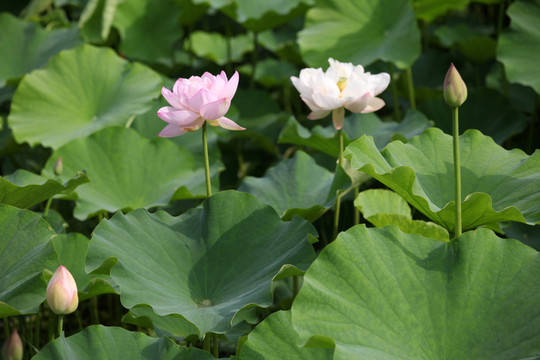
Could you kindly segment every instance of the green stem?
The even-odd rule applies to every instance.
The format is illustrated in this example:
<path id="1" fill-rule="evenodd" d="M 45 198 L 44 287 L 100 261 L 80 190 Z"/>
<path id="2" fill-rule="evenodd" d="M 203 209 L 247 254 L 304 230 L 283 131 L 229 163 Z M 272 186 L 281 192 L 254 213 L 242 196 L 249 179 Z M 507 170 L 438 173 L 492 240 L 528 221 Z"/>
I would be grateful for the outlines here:
<path id="1" fill-rule="evenodd" d="M 44 211 L 43 217 L 47 217 L 49 212 L 50 208 L 53 198 L 51 196 L 47 201 Z"/>
<path id="2" fill-rule="evenodd" d="M 130 117 L 126 123 L 125 127 L 128 128 L 130 128 L 134 121 L 136 116 L 134 115 Z"/>
<path id="3" fill-rule="evenodd" d="M 341 199 L 342 195 L 340 191 L 338 189 L 338 193 L 336 197 L 336 206 L 334 216 L 334 222 L 333 227 L 332 240 L 334 240 L 337 236 L 339 225 L 339 219 L 341 203 Z"/>
<path id="4" fill-rule="evenodd" d="M 212 350 L 212 354 L 215 358 L 219 358 L 219 347 L 218 338 L 218 334 L 214 333 L 213 332 Z"/>
<path id="5" fill-rule="evenodd" d="M 205 173 L 206 183 L 207 197 L 210 197 L 212 194 L 210 178 L 209 159 L 208 151 L 207 136 L 207 122 L 205 121 L 202 128 L 202 135 L 203 147 L 205 166 Z"/>
<path id="6" fill-rule="evenodd" d="M 388 67 L 390 76 L 390 86 L 392 94 L 393 99 L 394 113 L 395 120 L 399 122 L 401 119 L 401 114 L 399 104 L 399 102 L 397 86 L 394 80 L 394 68 L 392 63 L 388 63 Z"/>
<path id="7" fill-rule="evenodd" d="M 338 129 L 339 145 L 339 153 L 338 164 L 341 168 L 343 165 L 343 133 L 341 129 L 339 131 Z"/>
<path id="8" fill-rule="evenodd" d="M 353 204 L 354 210 L 354 225 L 358 225 L 360 222 L 360 212 Z M 355 201 L 359 194 L 359 186 L 356 186 L 354 189 L 354 200 L 355 198 Z"/>
<path id="9" fill-rule="evenodd" d="M 57 330 L 57 336 L 55 337 L 60 337 L 62 333 L 63 329 L 63 323 L 64 315 L 58 315 Z"/>
<path id="10" fill-rule="evenodd" d="M 452 108 L 453 126 L 453 146 L 454 164 L 455 186 L 455 235 L 456 237 L 460 236 L 462 232 L 461 213 L 461 179 L 460 164 L 459 141 L 459 122 L 458 107 Z"/>
<path id="11" fill-rule="evenodd" d="M 407 67 L 406 71 L 407 77 L 407 82 L 409 97 L 410 102 L 410 106 L 412 110 L 416 110 L 416 105 L 414 87 L 412 72 L 411 67 Z"/>
<path id="12" fill-rule="evenodd" d="M 204 350 L 210 353 L 211 334 L 210 333 L 206 333 L 203 339 L 203 350 Z"/>

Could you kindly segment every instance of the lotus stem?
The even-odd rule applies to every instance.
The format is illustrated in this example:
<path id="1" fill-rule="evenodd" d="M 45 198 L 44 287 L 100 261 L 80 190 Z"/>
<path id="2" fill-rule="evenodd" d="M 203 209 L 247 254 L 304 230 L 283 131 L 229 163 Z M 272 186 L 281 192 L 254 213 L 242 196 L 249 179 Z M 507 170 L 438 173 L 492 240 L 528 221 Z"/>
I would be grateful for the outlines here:
<path id="1" fill-rule="evenodd" d="M 55 337 L 60 337 L 62 333 L 63 329 L 63 325 L 64 315 L 60 314 L 57 318 L 57 336 Z"/>
<path id="2" fill-rule="evenodd" d="M 341 129 L 339 131 L 338 129 L 339 145 L 339 154 L 338 163 L 341 168 L 343 165 L 343 133 Z"/>
<path id="3" fill-rule="evenodd" d="M 207 197 L 210 197 L 212 194 L 210 178 L 209 159 L 208 151 L 207 136 L 207 122 L 205 121 L 202 128 L 202 137 L 203 147 L 205 166 L 206 189 L 207 193 Z"/>
<path id="4" fill-rule="evenodd" d="M 203 339 L 203 350 L 204 350 L 210 353 L 210 343 L 211 337 L 209 332 L 207 333 L 206 333 Z"/>
<path id="5" fill-rule="evenodd" d="M 53 198 L 52 195 L 47 201 L 44 211 L 43 216 L 46 217 L 47 217 L 49 212 L 50 208 Z"/>
<path id="6" fill-rule="evenodd" d="M 460 163 L 459 140 L 459 122 L 458 107 L 452 107 L 453 127 L 453 152 L 454 158 L 455 192 L 455 236 L 457 237 L 462 234 L 461 203 L 461 180 Z"/>
<path id="7" fill-rule="evenodd" d="M 394 68 L 392 63 L 388 63 L 388 67 L 390 76 L 390 84 L 393 101 L 394 111 L 394 116 L 396 121 L 401 121 L 401 114 L 399 104 L 398 92 L 396 84 L 394 80 Z"/>
<path id="8" fill-rule="evenodd" d="M 342 195 L 340 190 L 337 190 L 336 200 L 336 204 L 334 218 L 334 223 L 333 228 L 332 239 L 333 241 L 336 237 L 338 232 L 339 224 L 340 209 L 341 205 L 341 199 Z M 343 133 L 341 128 L 339 131 L 338 129 L 339 145 L 339 154 L 338 163 L 339 167 L 343 167 Z"/>
<path id="9" fill-rule="evenodd" d="M 411 67 L 407 67 L 406 71 L 407 77 L 407 83 L 409 96 L 410 106 L 412 110 L 416 110 L 416 105 L 414 87 L 412 72 Z"/>
<path id="10" fill-rule="evenodd" d="M 219 358 L 219 347 L 218 338 L 218 334 L 214 333 L 213 332 L 212 350 L 212 354 L 215 358 Z"/>

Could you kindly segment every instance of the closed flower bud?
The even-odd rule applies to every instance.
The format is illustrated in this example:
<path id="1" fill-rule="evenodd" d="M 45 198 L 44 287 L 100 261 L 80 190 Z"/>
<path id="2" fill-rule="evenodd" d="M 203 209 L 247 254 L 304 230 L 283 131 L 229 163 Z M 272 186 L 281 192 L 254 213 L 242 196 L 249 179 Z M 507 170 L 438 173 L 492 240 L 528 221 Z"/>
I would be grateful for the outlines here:
<path id="1" fill-rule="evenodd" d="M 2 351 L 2 358 L 6 360 L 22 360 L 23 356 L 23 346 L 20 338 L 16 329 L 12 333 L 8 340 L 4 344 Z"/>
<path id="2" fill-rule="evenodd" d="M 73 277 L 69 271 L 63 266 L 59 266 L 58 268 L 49 282 L 46 296 L 48 305 L 53 312 L 57 314 L 69 314 L 75 311 L 78 305 L 78 295 L 77 286 Z"/>
<path id="3" fill-rule="evenodd" d="M 54 169 L 54 173 L 56 176 L 60 176 L 63 172 L 63 164 L 62 159 L 63 158 L 59 157 L 56 162 L 53 171 Z"/>
<path id="4" fill-rule="evenodd" d="M 453 64 L 451 64 L 445 78 L 443 87 L 444 95 L 445 102 L 451 107 L 459 107 L 464 103 L 467 98 L 467 88 L 459 73 Z"/>

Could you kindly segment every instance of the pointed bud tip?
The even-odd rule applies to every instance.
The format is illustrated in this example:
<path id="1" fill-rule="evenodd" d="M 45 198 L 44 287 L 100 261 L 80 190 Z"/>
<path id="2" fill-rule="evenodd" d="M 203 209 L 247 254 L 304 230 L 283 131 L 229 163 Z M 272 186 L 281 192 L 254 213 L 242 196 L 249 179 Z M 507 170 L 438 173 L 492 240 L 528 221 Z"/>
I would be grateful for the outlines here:
<path id="1" fill-rule="evenodd" d="M 10 360 L 22 360 L 23 356 L 23 347 L 22 342 L 16 328 L 5 343 L 2 349 L 2 355 L 3 359 Z"/>
<path id="2" fill-rule="evenodd" d="M 445 102 L 451 107 L 459 107 L 464 103 L 467 98 L 467 88 L 459 73 L 452 62 L 444 80 L 443 90 Z"/>

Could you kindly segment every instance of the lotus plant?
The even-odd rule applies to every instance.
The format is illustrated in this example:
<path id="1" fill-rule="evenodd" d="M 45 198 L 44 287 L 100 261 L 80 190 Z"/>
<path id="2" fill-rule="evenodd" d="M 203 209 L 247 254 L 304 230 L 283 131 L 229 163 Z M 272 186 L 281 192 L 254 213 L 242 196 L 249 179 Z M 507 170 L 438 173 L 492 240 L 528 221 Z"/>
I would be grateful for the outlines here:
<path id="1" fill-rule="evenodd" d="M 171 91 L 163 86 L 161 93 L 171 106 L 161 107 L 156 114 L 169 124 L 157 135 L 161 137 L 174 137 L 203 128 L 203 144 L 205 160 L 207 195 L 211 197 L 211 192 L 206 131 L 206 124 L 217 126 L 230 130 L 246 130 L 230 119 L 224 116 L 229 109 L 233 97 L 237 89 L 239 81 L 238 71 L 234 73 L 229 80 L 223 70 L 219 75 L 214 76 L 206 71 L 201 77 L 193 76 L 188 79 L 180 77 L 175 83 Z"/>
<path id="2" fill-rule="evenodd" d="M 78 292 L 76 283 L 72 275 L 65 266 L 59 266 L 48 283 L 46 294 L 47 302 L 51 310 L 58 315 L 58 336 L 62 332 L 63 320 L 63 315 L 72 313 L 78 308 Z"/>

